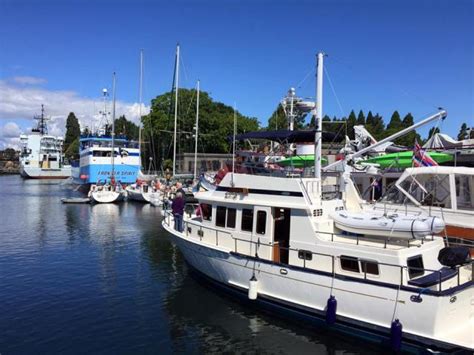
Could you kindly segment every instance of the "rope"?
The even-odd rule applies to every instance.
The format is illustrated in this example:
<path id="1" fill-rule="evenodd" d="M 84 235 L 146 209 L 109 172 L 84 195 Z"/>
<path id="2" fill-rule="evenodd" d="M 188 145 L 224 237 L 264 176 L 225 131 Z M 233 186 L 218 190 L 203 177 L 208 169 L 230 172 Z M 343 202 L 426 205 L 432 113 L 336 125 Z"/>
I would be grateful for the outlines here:
<path id="1" fill-rule="evenodd" d="M 342 116 L 344 116 L 344 111 L 341 104 L 339 99 L 334 88 L 333 84 L 326 67 L 324 67 L 324 71 L 328 79 L 329 84 L 336 99 L 338 105 L 341 111 Z"/>
<path id="2" fill-rule="evenodd" d="M 315 72 L 315 68 L 313 66 L 311 69 L 300 82 L 297 86 L 298 89 L 302 87 L 302 85 L 308 78 L 311 74 Z"/>

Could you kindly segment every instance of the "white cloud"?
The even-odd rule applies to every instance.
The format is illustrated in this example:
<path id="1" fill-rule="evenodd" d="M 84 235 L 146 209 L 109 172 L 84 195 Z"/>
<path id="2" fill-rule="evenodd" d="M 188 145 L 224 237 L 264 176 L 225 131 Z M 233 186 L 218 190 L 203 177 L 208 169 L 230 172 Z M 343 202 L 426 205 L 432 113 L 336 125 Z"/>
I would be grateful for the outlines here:
<path id="1" fill-rule="evenodd" d="M 47 80 L 43 78 L 34 77 L 30 76 L 18 76 L 11 78 L 11 81 L 23 85 L 38 85 L 47 83 Z"/>
<path id="2" fill-rule="evenodd" d="M 19 136 L 21 132 L 20 127 L 16 123 L 12 122 L 7 122 L 6 124 L 0 127 L 0 149 L 11 148 L 19 149 Z"/>
<path id="3" fill-rule="evenodd" d="M 22 86 L 12 85 L 10 80 L 0 80 L 0 120 L 7 120 L 24 119 L 31 120 L 31 125 L 35 126 L 37 122 L 33 122 L 33 116 L 40 113 L 41 104 L 44 104 L 46 114 L 52 119 L 48 122 L 49 134 L 56 135 L 64 135 L 66 118 L 70 112 L 74 112 L 80 123 L 82 128 L 87 126 L 93 129 L 97 128 L 100 123 L 101 119 L 99 112 L 103 107 L 100 99 L 89 98 L 79 96 L 76 92 L 70 91 L 54 91 L 38 87 L 33 87 L 28 85 Z M 125 115 L 128 119 L 138 123 L 139 109 L 139 104 L 116 101 L 116 116 Z M 2 129 L 2 133 L 0 137 L 0 147 L 5 145 L 5 140 L 4 131 L 6 126 L 14 122 L 8 122 Z M 144 105 L 142 108 L 142 114 L 147 114 L 150 108 Z M 8 132 L 13 132 L 11 125 L 7 128 Z M 111 111 L 111 104 L 109 101 L 108 111 Z"/>

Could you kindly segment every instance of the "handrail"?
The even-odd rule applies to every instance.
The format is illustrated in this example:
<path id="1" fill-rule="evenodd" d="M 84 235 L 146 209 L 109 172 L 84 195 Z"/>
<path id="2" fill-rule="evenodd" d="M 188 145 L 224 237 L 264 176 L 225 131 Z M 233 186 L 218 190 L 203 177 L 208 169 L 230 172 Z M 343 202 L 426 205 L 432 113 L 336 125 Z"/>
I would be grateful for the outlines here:
<path id="1" fill-rule="evenodd" d="M 234 252 L 239 253 L 238 248 L 238 242 L 244 242 L 255 246 L 255 250 L 258 250 L 261 244 L 260 242 L 241 238 L 234 237 L 232 233 L 227 231 L 209 226 L 204 226 L 201 224 L 188 220 L 182 222 L 186 224 L 185 232 L 187 237 L 189 236 L 187 226 L 192 225 L 197 227 L 201 230 L 205 229 L 217 232 L 216 233 L 216 238 L 215 245 L 219 247 L 219 233 L 223 233 L 232 238 L 234 246 Z M 421 277 L 427 273 L 438 273 L 438 292 L 442 291 L 443 276 L 441 270 L 437 270 L 425 268 L 411 267 L 404 265 L 399 265 L 381 262 L 376 261 L 377 265 L 391 267 L 400 269 L 400 281 L 397 285 L 404 285 L 403 273 L 408 273 L 409 270 L 418 271 L 424 271 L 423 275 L 418 276 Z M 310 250 L 280 246 L 278 243 L 265 244 L 274 248 L 277 244 L 279 250 L 285 250 L 295 252 L 303 251 L 315 256 L 321 256 L 330 258 L 332 267 L 331 272 L 334 275 L 347 275 L 345 274 L 337 274 L 335 268 L 336 263 L 334 262 L 339 259 L 343 256 L 315 252 Z M 461 286 L 460 275 L 460 266 L 456 266 L 457 276 L 457 286 Z M 170 224 L 171 211 L 165 209 L 165 214 L 168 219 L 165 218 L 165 223 Z M 353 257 L 359 262 L 363 262 L 372 261 L 363 258 Z M 367 280 L 367 267 L 363 271 L 363 278 Z M 307 269 L 306 262 L 306 258 L 303 258 L 303 268 Z M 324 271 L 320 269 L 312 267 L 308 268 L 316 271 Z M 473 265 L 474 260 L 470 260 L 470 264 Z M 204 236 L 199 235 L 201 242 L 203 237 Z M 405 284 L 408 284 L 408 278 L 407 276 Z M 299 265 L 289 264 L 289 266 L 297 266 Z M 322 233 L 331 234 L 327 232 L 320 232 Z M 474 267 L 473 269 L 473 277 L 474 275 Z M 422 288 L 415 286 L 413 287 Z"/>

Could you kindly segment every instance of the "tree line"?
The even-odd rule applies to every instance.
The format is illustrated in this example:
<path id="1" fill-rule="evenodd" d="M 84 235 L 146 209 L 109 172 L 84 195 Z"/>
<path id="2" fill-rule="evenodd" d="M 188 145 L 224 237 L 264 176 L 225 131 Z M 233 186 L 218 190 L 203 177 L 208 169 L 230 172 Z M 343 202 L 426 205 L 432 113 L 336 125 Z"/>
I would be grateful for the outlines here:
<path id="1" fill-rule="evenodd" d="M 150 114 L 142 116 L 141 121 L 143 126 L 142 135 L 142 157 L 144 165 L 148 167 L 149 161 L 158 162 L 154 167 L 160 169 L 162 161 L 169 163 L 173 153 L 174 121 L 174 105 L 175 95 L 173 91 L 156 96 L 151 102 Z M 228 137 L 233 134 L 234 111 L 232 107 L 213 100 L 209 93 L 200 91 L 198 151 L 202 153 L 231 153 L 231 142 Z M 386 125 L 382 116 L 378 113 L 374 114 L 370 110 L 366 115 L 361 109 L 357 114 L 353 109 L 347 117 L 330 117 L 326 114 L 323 118 L 323 130 L 339 134 L 339 142 L 347 135 L 350 139 L 354 139 L 354 125 L 363 125 L 378 141 L 414 124 L 414 119 L 411 113 L 407 113 L 402 117 L 398 111 L 394 111 Z M 194 152 L 195 138 L 196 98 L 197 94 L 195 89 L 184 89 L 179 89 L 179 95 L 177 129 L 177 153 Z M 242 133 L 260 130 L 267 130 L 288 129 L 288 124 L 282 106 L 279 104 L 268 120 L 267 126 L 260 126 L 258 119 L 254 117 L 247 117 L 236 110 L 237 133 Z M 66 157 L 71 160 L 78 158 L 79 146 L 80 126 L 75 114 L 71 111 L 66 122 L 66 132 L 64 146 Z M 125 136 L 130 140 L 138 140 L 139 132 L 139 126 L 122 115 L 115 122 L 115 134 Z M 412 147 L 416 139 L 421 143 L 425 142 L 415 130 L 395 140 L 396 144 Z M 456 138 L 460 140 L 474 137 L 474 129 L 463 123 Z M 314 116 L 310 119 L 309 123 L 305 123 L 305 117 L 298 117 L 295 122 L 295 129 L 310 129 L 315 127 Z M 426 140 L 439 131 L 439 127 L 432 127 Z M 83 134 L 91 134 L 89 128 L 84 128 Z M 108 125 L 105 130 L 110 133 L 112 125 Z"/>

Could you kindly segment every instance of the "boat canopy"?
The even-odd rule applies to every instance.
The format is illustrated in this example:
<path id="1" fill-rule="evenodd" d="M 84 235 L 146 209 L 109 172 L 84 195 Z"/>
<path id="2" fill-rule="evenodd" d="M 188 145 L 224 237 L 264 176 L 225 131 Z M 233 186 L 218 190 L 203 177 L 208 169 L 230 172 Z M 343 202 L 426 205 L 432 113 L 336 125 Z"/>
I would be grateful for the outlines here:
<path id="1" fill-rule="evenodd" d="M 258 131 L 245 133 L 236 135 L 235 138 L 236 140 L 241 141 L 249 139 L 256 139 L 269 140 L 278 142 L 297 143 L 314 142 L 316 130 L 302 130 L 298 131 L 280 130 L 275 131 Z M 322 137 L 323 141 L 333 141 L 336 136 L 336 134 L 329 132 L 322 132 Z M 232 140 L 232 136 L 230 136 L 228 140 Z"/>

